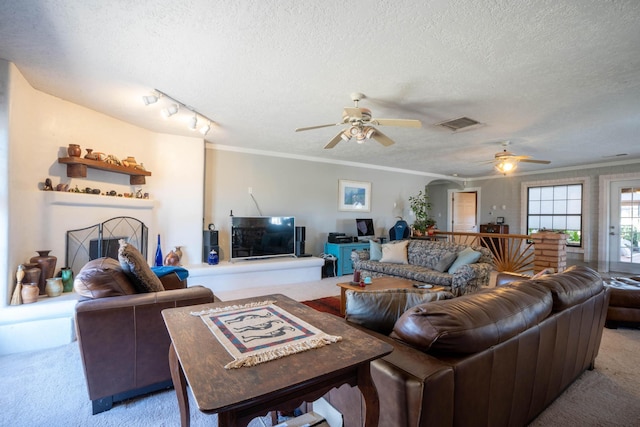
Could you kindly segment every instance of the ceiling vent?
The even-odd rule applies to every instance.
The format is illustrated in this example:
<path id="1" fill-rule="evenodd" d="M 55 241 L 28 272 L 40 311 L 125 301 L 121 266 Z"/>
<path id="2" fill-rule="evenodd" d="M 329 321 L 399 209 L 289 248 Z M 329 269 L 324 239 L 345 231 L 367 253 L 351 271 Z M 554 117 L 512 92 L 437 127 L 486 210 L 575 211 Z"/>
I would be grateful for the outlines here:
<path id="1" fill-rule="evenodd" d="M 466 117 L 461 117 L 459 118 L 443 122 L 436 124 L 436 126 L 441 126 L 454 131 L 466 130 L 466 129 L 480 125 L 481 123 L 473 119 Z"/>

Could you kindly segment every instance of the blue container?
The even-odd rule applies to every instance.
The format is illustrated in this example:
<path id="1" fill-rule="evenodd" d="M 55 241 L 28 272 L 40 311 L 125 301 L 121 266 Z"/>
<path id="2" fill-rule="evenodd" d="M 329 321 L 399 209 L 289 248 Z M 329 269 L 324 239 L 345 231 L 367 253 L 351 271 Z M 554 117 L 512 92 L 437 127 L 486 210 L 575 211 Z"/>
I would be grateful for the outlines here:
<path id="1" fill-rule="evenodd" d="M 160 238 L 160 234 L 158 234 L 157 241 L 157 247 L 155 257 L 155 261 L 154 266 L 159 267 L 163 266 L 163 259 L 161 247 Z"/>
<path id="2" fill-rule="evenodd" d="M 211 265 L 217 265 L 219 262 L 219 257 L 216 251 L 212 249 L 209 254 L 208 257 L 208 264 Z"/>

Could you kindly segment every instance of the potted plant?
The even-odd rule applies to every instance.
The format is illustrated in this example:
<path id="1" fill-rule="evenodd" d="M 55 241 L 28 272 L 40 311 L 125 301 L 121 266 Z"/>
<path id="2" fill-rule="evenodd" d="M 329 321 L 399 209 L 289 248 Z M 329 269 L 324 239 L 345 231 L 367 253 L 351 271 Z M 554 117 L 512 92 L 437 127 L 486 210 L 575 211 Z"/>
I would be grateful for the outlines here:
<path id="1" fill-rule="evenodd" d="M 431 216 L 431 208 L 432 208 L 427 190 L 423 192 L 422 190 L 415 196 L 410 196 L 409 199 L 410 207 L 415 216 L 415 220 L 412 226 L 413 230 L 419 235 L 423 235 L 435 226 L 436 222 Z"/>

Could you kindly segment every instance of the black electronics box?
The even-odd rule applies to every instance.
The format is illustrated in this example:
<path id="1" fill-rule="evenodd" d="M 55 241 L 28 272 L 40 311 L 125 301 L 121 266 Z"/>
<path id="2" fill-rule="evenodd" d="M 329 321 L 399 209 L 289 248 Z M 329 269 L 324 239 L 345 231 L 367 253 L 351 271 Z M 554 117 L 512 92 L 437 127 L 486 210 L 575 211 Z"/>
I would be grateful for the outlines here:
<path id="1" fill-rule="evenodd" d="M 344 233 L 330 232 L 328 235 L 328 242 L 331 243 L 340 243 L 342 242 L 337 242 L 338 238 L 342 238 L 346 237 L 346 234 Z"/>

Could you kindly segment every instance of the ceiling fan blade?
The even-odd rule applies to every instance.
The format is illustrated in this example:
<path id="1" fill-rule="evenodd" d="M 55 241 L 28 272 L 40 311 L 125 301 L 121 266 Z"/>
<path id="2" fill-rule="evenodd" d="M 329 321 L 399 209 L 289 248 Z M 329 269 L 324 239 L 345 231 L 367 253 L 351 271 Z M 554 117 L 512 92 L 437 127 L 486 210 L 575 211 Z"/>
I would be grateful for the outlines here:
<path id="1" fill-rule="evenodd" d="M 322 128 L 327 127 L 342 125 L 344 123 L 339 123 L 335 124 L 330 124 L 320 125 L 308 127 L 299 128 L 295 129 L 296 132 L 310 130 Z"/>
<path id="2" fill-rule="evenodd" d="M 387 146 L 393 145 L 395 142 L 378 130 L 376 129 L 372 136 L 371 137 L 381 144 L 386 147 Z"/>
<path id="3" fill-rule="evenodd" d="M 330 149 L 336 146 L 342 139 L 342 135 L 344 131 L 340 131 L 331 141 L 324 146 L 324 149 Z"/>
<path id="4" fill-rule="evenodd" d="M 525 159 L 521 159 L 518 161 L 523 162 L 533 163 L 542 164 L 550 164 L 551 162 L 552 161 L 544 160 Z"/>
<path id="5" fill-rule="evenodd" d="M 370 124 L 385 126 L 409 127 L 419 128 L 423 126 L 422 125 L 420 120 L 400 119 L 372 119 Z"/>

